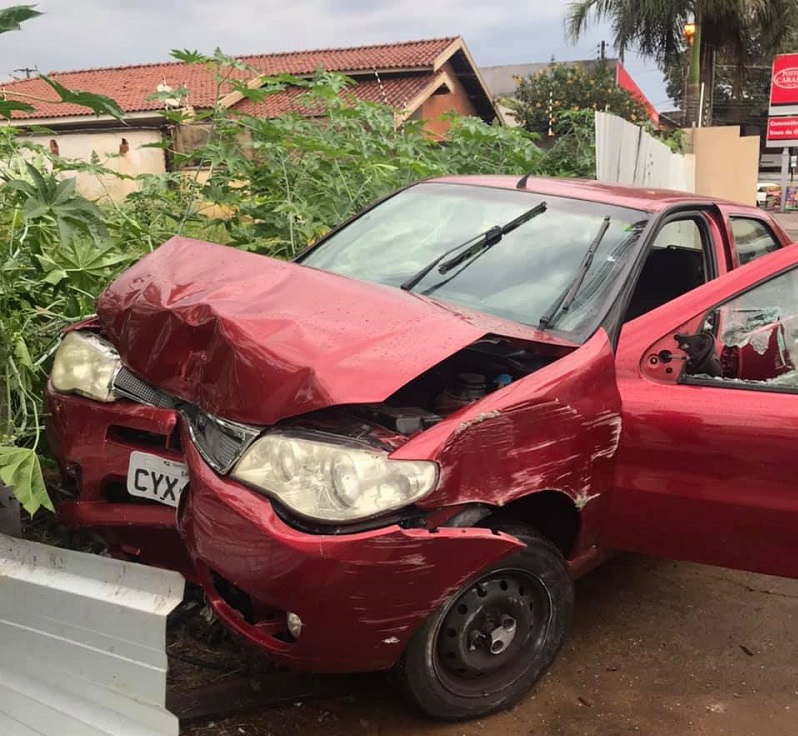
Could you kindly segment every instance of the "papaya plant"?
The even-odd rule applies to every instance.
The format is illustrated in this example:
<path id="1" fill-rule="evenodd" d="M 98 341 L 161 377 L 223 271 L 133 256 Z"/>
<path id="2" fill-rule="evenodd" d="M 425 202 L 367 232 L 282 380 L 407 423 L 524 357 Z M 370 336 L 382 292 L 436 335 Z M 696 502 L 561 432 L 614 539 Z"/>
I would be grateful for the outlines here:
<path id="1" fill-rule="evenodd" d="M 131 257 L 117 254 L 108 239 L 101 210 L 76 192 L 74 179 L 57 177 L 44 151 L 17 136 L 15 131 L 6 125 L 0 135 L 0 231 L 2 235 L 0 242 L 0 481 L 13 490 L 28 513 L 32 514 L 42 507 L 53 508 L 45 487 L 38 451 L 41 443 L 41 393 L 44 377 L 44 367 L 61 329 L 80 315 L 91 311 L 95 289 L 112 269 Z M 107 114 L 121 119 L 123 113 L 113 100 L 101 95 L 72 91 L 43 76 L 61 102 L 81 105 L 99 114 Z M 0 9 L 0 34 L 20 29 L 22 23 L 41 15 L 32 5 L 19 5 Z M 0 116 L 10 120 L 17 111 L 34 112 L 37 98 L 0 100 Z M 29 161 L 32 153 L 39 166 Z"/>
<path id="2" fill-rule="evenodd" d="M 310 80 L 284 75 L 260 78 L 258 85 L 236 81 L 244 70 L 255 79 L 257 72 L 219 50 L 209 55 L 184 50 L 172 52 L 179 62 L 202 65 L 215 82 L 217 104 L 196 111 L 182 103 L 183 90 L 163 91 L 165 129 L 190 129 L 199 143 L 189 150 L 177 150 L 177 136 L 167 136 L 160 142 L 173 166 L 166 174 L 137 176 L 137 190 L 121 201 L 87 201 L 75 186 L 74 175 L 106 177 L 111 173 L 98 160 L 70 161 L 32 143 L 15 126 L 0 126 L 0 481 L 12 488 L 30 514 L 42 507 L 52 508 L 41 472 L 48 455 L 42 428 L 42 395 L 52 357 L 63 329 L 93 312 L 96 296 L 120 271 L 176 233 L 282 258 L 292 258 L 319 236 L 376 199 L 419 179 L 456 174 L 527 174 L 588 175 L 592 160 L 592 122 L 583 114 L 563 115 L 561 143 L 545 152 L 537 144 L 538 136 L 520 128 L 505 128 L 470 117 L 448 116 L 448 133 L 443 141 L 427 134 L 423 120 L 406 120 L 399 126 L 394 108 L 358 99 L 347 76 L 320 71 Z M 296 111 L 276 117 L 245 114 L 226 106 L 231 91 L 260 104 L 289 87 L 301 89 Z M 98 114 L 122 117 L 122 111 L 107 97 L 66 89 L 53 79 L 43 79 L 60 101 L 83 105 Z M 30 5 L 0 10 L 0 34 L 40 14 Z M 35 109 L 36 98 L 0 101 L 0 117 L 11 118 L 17 111 Z"/>

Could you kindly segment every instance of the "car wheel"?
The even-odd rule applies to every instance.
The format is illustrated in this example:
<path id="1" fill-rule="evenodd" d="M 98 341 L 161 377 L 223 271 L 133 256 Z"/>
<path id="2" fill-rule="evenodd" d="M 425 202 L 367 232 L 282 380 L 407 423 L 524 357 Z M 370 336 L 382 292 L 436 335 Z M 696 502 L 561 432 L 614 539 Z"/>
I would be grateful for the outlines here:
<path id="1" fill-rule="evenodd" d="M 512 706 L 543 675 L 559 650 L 572 614 L 574 602 L 573 582 L 563 556 L 549 540 L 531 529 L 505 524 L 502 529 L 525 543 L 526 547 L 467 583 L 425 622 L 411 640 L 397 668 L 397 674 L 406 697 L 430 716 L 445 720 L 459 720 L 482 716 Z"/>

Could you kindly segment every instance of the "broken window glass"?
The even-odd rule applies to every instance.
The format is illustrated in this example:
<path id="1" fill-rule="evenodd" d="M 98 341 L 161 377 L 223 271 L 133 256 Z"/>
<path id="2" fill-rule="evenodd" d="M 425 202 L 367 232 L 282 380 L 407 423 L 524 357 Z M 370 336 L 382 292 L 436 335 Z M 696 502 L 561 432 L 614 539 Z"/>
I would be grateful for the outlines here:
<path id="1" fill-rule="evenodd" d="M 716 338 L 716 354 L 722 368 L 722 376 L 695 375 L 691 376 L 729 386 L 739 385 L 771 386 L 776 390 L 784 388 L 798 389 L 798 271 L 792 269 L 751 289 L 716 309 L 707 318 L 707 322 L 714 325 Z"/>

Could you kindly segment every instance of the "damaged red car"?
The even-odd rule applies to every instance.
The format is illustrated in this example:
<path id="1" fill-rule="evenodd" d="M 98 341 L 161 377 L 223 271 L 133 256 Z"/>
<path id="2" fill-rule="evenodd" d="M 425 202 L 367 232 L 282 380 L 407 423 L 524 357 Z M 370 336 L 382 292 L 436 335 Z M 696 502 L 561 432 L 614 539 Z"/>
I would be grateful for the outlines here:
<path id="1" fill-rule="evenodd" d="M 99 533 L 117 556 L 179 569 L 201 585 L 220 620 L 285 666 L 321 672 L 394 670 L 410 700 L 435 717 L 454 719 L 481 715 L 512 704 L 541 677 L 563 642 L 574 603 L 573 581 L 617 549 L 790 576 L 798 574 L 798 504 L 794 489 L 794 431 L 798 415 L 798 252 L 778 225 L 760 210 L 687 195 L 563 180 L 463 177 L 421 182 L 374 204 L 289 263 L 176 236 L 114 281 L 97 301 L 97 315 L 68 333 L 56 355 L 47 394 L 50 442 L 61 468 L 58 513 L 65 524 Z"/>

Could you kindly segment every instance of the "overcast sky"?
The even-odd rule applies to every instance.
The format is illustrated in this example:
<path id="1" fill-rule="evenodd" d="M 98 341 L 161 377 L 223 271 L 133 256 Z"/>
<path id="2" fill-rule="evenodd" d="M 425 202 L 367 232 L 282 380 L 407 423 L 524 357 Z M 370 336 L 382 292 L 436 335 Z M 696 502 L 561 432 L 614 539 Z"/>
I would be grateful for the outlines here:
<path id="1" fill-rule="evenodd" d="M 558 60 L 596 58 L 599 42 L 611 40 L 607 27 L 596 26 L 574 46 L 565 39 L 564 18 L 569 0 L 315 0 L 103 0 L 41 0 L 36 7 L 47 15 L 28 21 L 21 31 L 0 36 L 0 77 L 22 76 L 15 69 L 29 67 L 48 72 L 169 60 L 170 49 L 183 48 L 211 51 L 218 46 L 227 54 L 239 55 L 377 43 L 462 35 L 479 66 L 547 61 L 553 56 Z M 659 110 L 669 107 L 662 77 L 655 65 L 630 52 L 626 63 L 633 77 Z M 0 6 L 12 4 L 4 0 Z"/>

